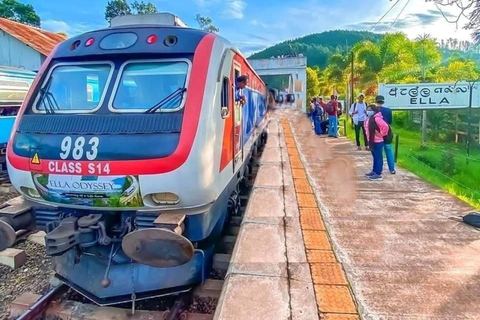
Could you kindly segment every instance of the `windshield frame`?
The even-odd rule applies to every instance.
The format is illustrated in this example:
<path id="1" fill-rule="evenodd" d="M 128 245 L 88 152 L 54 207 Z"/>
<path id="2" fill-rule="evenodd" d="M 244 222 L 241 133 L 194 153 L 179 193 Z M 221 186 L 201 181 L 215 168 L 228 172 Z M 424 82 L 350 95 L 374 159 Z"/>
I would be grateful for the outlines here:
<path id="1" fill-rule="evenodd" d="M 185 107 L 188 89 L 192 66 L 192 62 L 188 59 L 184 58 L 174 58 L 172 59 L 134 59 L 128 60 L 123 63 L 119 69 L 110 97 L 108 104 L 108 108 L 110 112 L 115 113 L 143 113 L 148 110 L 148 108 L 142 109 L 120 109 L 113 106 L 114 101 L 118 93 L 120 82 L 123 76 L 124 70 L 129 64 L 164 62 L 183 62 L 187 64 L 187 70 L 185 78 L 184 88 L 188 88 L 183 93 L 181 97 L 182 98 L 181 102 L 177 108 L 173 109 L 161 109 L 156 112 L 160 113 L 176 112 Z"/>
<path id="2" fill-rule="evenodd" d="M 71 66 L 94 65 L 110 65 L 110 70 L 108 76 L 106 80 L 104 89 L 102 94 L 96 107 L 92 109 L 63 110 L 55 110 L 55 113 L 62 114 L 88 114 L 93 113 L 99 110 L 102 106 L 106 97 L 109 88 L 115 69 L 115 65 L 112 61 L 104 60 L 99 61 L 90 61 L 68 62 L 60 62 L 53 65 L 49 70 L 40 87 L 32 105 L 31 110 L 36 114 L 48 114 L 46 110 L 40 110 L 37 108 L 40 101 L 39 101 L 42 96 L 42 91 L 46 86 L 52 74 L 56 68 L 63 66 Z"/>

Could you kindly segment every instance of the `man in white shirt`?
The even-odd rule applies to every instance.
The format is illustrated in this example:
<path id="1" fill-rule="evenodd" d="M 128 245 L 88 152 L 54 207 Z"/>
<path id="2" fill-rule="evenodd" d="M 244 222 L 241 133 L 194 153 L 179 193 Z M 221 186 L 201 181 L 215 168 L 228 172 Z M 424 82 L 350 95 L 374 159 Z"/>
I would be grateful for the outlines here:
<path id="1" fill-rule="evenodd" d="M 360 130 L 362 130 L 363 134 L 365 149 L 368 150 L 368 144 L 366 134 L 364 127 L 364 122 L 367 117 L 366 111 L 367 107 L 367 103 L 364 100 L 365 97 L 363 93 L 358 94 L 358 101 L 353 104 L 352 105 L 349 111 L 354 123 L 355 127 L 356 145 L 357 143 L 358 150 L 362 150 L 360 142 Z"/>

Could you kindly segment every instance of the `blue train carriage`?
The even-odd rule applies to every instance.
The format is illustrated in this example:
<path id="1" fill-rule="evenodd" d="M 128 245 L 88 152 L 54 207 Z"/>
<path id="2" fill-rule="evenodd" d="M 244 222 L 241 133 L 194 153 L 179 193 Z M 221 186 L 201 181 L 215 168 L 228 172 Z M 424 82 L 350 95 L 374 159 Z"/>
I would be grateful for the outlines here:
<path id="1" fill-rule="evenodd" d="M 56 275 L 62 281 L 97 303 L 106 304 L 129 301 L 133 296 L 142 298 L 182 292 L 203 280 L 209 271 L 216 242 L 229 215 L 239 209 L 238 188 L 252 166 L 252 154 L 266 139 L 266 86 L 238 50 L 229 42 L 218 35 L 187 28 L 172 14 L 116 17 L 110 28 L 94 31 L 66 40 L 53 51 L 43 65 L 20 111 L 14 126 L 14 134 L 7 150 L 7 162 L 12 185 L 35 204 L 31 219 L 37 228 L 46 230 L 46 253 L 53 256 Z M 0 250 L 13 241 L 16 227 L 0 219 Z M 247 74 L 249 81 L 242 93 L 246 99 L 245 105 L 236 101 L 236 78 Z"/>
<path id="2" fill-rule="evenodd" d="M 37 73 L 21 69 L 0 66 L 0 168 L 6 171 L 5 160 L 7 145 L 15 119 L 20 107 L 23 102 L 32 83 Z"/>

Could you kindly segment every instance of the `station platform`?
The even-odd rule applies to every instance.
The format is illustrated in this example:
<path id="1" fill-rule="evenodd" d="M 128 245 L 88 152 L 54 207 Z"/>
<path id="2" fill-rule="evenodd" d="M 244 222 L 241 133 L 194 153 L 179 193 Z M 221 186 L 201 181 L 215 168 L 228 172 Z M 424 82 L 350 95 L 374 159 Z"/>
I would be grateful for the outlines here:
<path id="1" fill-rule="evenodd" d="M 243 220 L 214 318 L 218 320 L 249 319 L 299 319 L 354 320 L 358 319 L 439 320 L 480 319 L 480 231 L 452 219 L 474 210 L 458 199 L 432 186 L 405 170 L 398 169 L 396 175 L 386 175 L 384 181 L 367 181 L 363 175 L 371 170 L 371 157 L 369 152 L 356 150 L 355 146 L 345 138 L 334 139 L 315 136 L 306 115 L 293 109 L 278 109 L 273 113 L 269 128 L 269 139 L 259 164 L 259 170 Z"/>

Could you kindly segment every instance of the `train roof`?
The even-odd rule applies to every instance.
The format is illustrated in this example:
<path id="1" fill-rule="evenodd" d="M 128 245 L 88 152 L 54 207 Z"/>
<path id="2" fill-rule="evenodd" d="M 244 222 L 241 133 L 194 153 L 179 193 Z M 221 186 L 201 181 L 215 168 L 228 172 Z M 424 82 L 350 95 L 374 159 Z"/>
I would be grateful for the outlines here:
<path id="1" fill-rule="evenodd" d="M 63 58 L 110 54 L 155 53 L 177 54 L 182 53 L 194 53 L 199 43 L 209 32 L 196 29 L 187 28 L 185 24 L 176 16 L 168 13 L 159 13 L 161 14 L 119 16 L 112 19 L 110 27 L 85 33 L 81 35 L 68 39 L 60 44 L 54 54 L 54 58 Z"/>
<path id="2" fill-rule="evenodd" d="M 114 54 L 151 53 L 158 53 L 174 54 L 183 53 L 194 53 L 199 43 L 208 33 L 204 31 L 193 29 L 171 26 L 145 25 L 130 25 L 103 29 L 92 31 L 69 39 L 59 44 L 56 51 L 54 51 L 54 58 L 67 58 L 84 56 Z M 114 41 L 118 42 L 117 47 L 111 46 Z M 110 48 L 105 44 L 110 42 Z M 114 40 L 115 34 L 119 38 Z M 111 41 L 105 40 L 109 36 Z M 148 42 L 150 38 L 153 42 Z M 122 35 L 125 39 L 121 39 Z"/>

